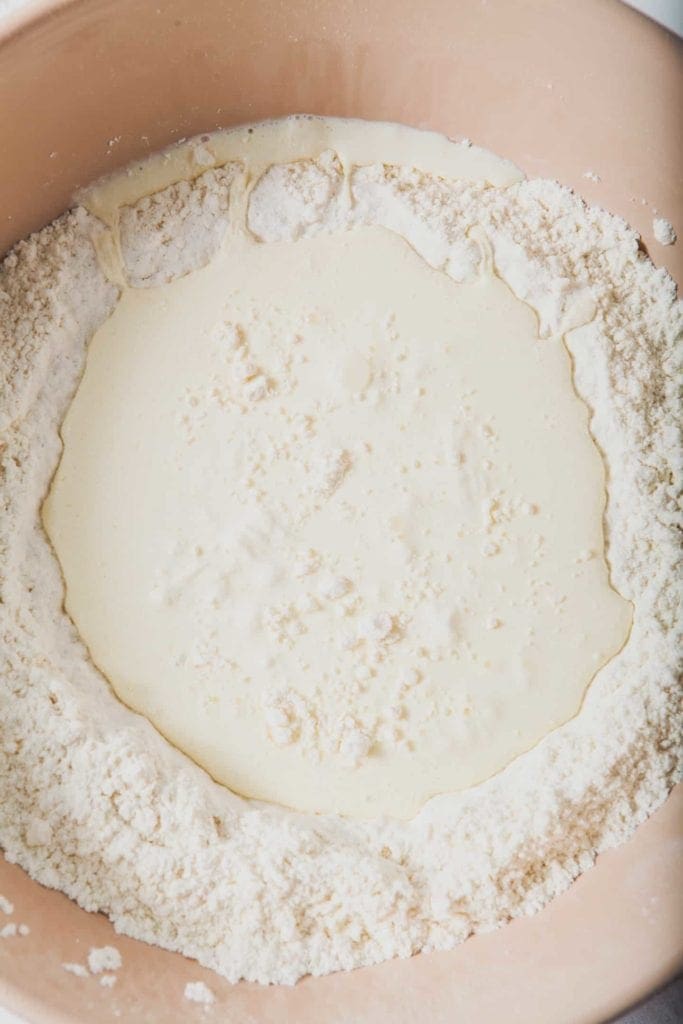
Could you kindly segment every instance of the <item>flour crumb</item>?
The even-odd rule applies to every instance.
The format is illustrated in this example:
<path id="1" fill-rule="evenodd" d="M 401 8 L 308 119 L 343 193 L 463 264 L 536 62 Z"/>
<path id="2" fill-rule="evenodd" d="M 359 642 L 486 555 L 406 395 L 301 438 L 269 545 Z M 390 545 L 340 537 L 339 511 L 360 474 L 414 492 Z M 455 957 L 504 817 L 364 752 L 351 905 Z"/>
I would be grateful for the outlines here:
<path id="1" fill-rule="evenodd" d="M 0 928 L 0 938 L 8 938 L 16 936 L 17 932 L 17 924 L 14 922 L 9 922 Z"/>
<path id="2" fill-rule="evenodd" d="M 352 466 L 351 454 L 342 449 L 333 449 L 322 454 L 314 468 L 312 489 L 314 493 L 324 498 L 330 498 L 339 487 Z"/>
<path id="3" fill-rule="evenodd" d="M 343 724 L 339 745 L 339 751 L 343 763 L 351 767 L 357 766 L 369 753 L 373 744 L 373 738 L 350 716 Z"/>
<path id="4" fill-rule="evenodd" d="M 212 990 L 202 981 L 196 981 L 194 982 L 189 982 L 185 985 L 184 992 L 185 1000 L 209 1006 L 215 1002 L 215 996 Z"/>
<path id="5" fill-rule="evenodd" d="M 591 170 L 586 170 L 581 177 L 594 183 L 601 183 L 601 177 L 595 172 Z"/>
<path id="6" fill-rule="evenodd" d="M 664 246 L 669 246 L 674 244 L 677 239 L 677 234 L 671 222 L 664 218 L 659 217 L 654 219 L 652 225 L 654 236 L 657 242 Z"/>
<path id="7" fill-rule="evenodd" d="M 108 988 L 112 988 L 116 984 L 117 980 L 117 976 L 114 974 L 102 974 L 99 979 L 99 984 L 103 987 Z"/>
<path id="8" fill-rule="evenodd" d="M 18 927 L 18 934 L 24 937 L 30 934 L 30 927 L 24 923 L 20 923 Z"/>
<path id="9" fill-rule="evenodd" d="M 86 967 L 80 964 L 72 962 L 62 963 L 62 969 L 79 978 L 89 978 L 89 973 Z"/>
<path id="10" fill-rule="evenodd" d="M 1 912 L 8 916 L 12 915 L 14 912 L 14 904 L 8 899 L 3 895 L 0 894 L 0 912 Z"/>
<path id="11" fill-rule="evenodd" d="M 98 948 L 92 947 L 88 954 L 87 960 L 90 971 L 94 974 L 99 974 L 105 971 L 114 971 L 119 969 L 122 964 L 122 958 L 118 949 L 112 946 L 106 946 Z"/>

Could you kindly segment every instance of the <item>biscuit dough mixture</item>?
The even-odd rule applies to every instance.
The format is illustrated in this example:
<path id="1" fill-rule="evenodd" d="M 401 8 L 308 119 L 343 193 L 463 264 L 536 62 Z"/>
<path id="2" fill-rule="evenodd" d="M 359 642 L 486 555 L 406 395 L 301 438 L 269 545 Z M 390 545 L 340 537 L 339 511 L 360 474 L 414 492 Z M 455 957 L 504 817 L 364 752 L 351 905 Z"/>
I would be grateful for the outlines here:
<path id="1" fill-rule="evenodd" d="M 296 118 L 196 139 L 87 191 L 72 211 L 9 253 L 0 279 L 3 495 L 0 844 L 37 879 L 110 916 L 120 931 L 184 952 L 231 978 L 278 982 L 454 945 L 472 933 L 539 908 L 660 805 L 680 771 L 677 644 L 680 595 L 676 580 L 680 468 L 675 419 L 682 316 L 672 280 L 647 260 L 629 226 L 550 181 L 525 181 L 515 167 L 475 147 L 395 126 Z"/>

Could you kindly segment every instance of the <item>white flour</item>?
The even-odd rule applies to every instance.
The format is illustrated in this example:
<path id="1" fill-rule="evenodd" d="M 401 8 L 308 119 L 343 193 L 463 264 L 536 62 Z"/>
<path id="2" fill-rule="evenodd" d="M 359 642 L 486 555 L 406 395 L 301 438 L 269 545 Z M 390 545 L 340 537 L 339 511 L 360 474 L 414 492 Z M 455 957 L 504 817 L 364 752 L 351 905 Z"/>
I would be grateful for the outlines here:
<path id="1" fill-rule="evenodd" d="M 195 982 L 189 982 L 185 985 L 184 992 L 184 997 L 189 1001 L 199 1003 L 207 1006 L 214 1003 L 215 997 L 212 991 L 200 980 Z"/>
<path id="2" fill-rule="evenodd" d="M 30 928 L 24 923 L 19 923 L 15 921 L 10 921 L 4 924 L 0 919 L 0 939 L 13 939 L 17 937 L 24 937 L 30 934 Z M 10 917 L 14 914 L 15 910 L 14 904 L 8 899 L 4 895 L 0 895 L 0 912 L 5 916 Z"/>
<path id="3" fill-rule="evenodd" d="M 121 705 L 92 664 L 63 611 L 61 575 L 39 524 L 39 507 L 60 455 L 58 429 L 81 373 L 87 341 L 112 310 L 118 294 L 99 269 L 91 240 L 102 226 L 81 208 L 66 215 L 8 255 L 0 279 L 3 516 L 1 522 L 0 842 L 9 857 L 45 885 L 61 889 L 88 910 L 106 912 L 120 932 L 182 952 L 235 981 L 285 982 L 427 950 L 451 948 L 471 934 L 538 910 L 592 864 L 597 852 L 622 842 L 664 800 L 680 769 L 677 659 L 680 595 L 676 582 L 678 505 L 681 471 L 675 415 L 683 313 L 670 278 L 641 255 L 636 234 L 624 223 L 549 181 L 524 182 L 503 188 L 440 180 L 410 169 L 376 165 L 355 170 L 348 180 L 332 153 L 317 160 L 267 172 L 252 194 L 247 223 L 260 240 L 289 239 L 355 224 L 379 224 L 401 233 L 427 261 L 461 281 L 477 269 L 484 232 L 498 273 L 538 312 L 542 335 L 553 334 L 595 318 L 569 335 L 577 389 L 593 412 L 591 430 L 606 460 L 609 483 L 606 529 L 614 586 L 636 606 L 631 640 L 593 682 L 580 714 L 488 782 L 461 793 L 436 797 L 410 822 L 316 818 L 236 798 L 165 742 L 149 723 Z M 228 219 L 232 174 L 230 167 L 170 188 L 123 214 L 123 250 L 136 285 L 168 280 L 207 261 Z M 209 1003 L 210 991 L 189 986 L 185 997 Z M 274 728 L 283 727 L 279 708 L 272 708 Z"/>
<path id="4" fill-rule="evenodd" d="M 87 968 L 82 965 L 77 963 L 66 962 L 62 964 L 62 969 L 75 977 L 86 979 L 90 976 Z"/>
<path id="5" fill-rule="evenodd" d="M 100 986 L 104 988 L 113 988 L 117 981 L 117 975 L 109 972 L 119 970 L 123 963 L 121 955 L 117 948 L 110 946 L 90 947 L 87 958 L 87 966 L 73 962 L 62 963 L 62 969 L 78 978 L 85 979 L 97 976 Z"/>
<path id="6" fill-rule="evenodd" d="M 100 974 L 106 971 L 114 971 L 119 969 L 122 964 L 122 958 L 120 953 L 115 947 L 109 946 L 102 947 L 94 947 L 89 950 L 88 957 L 88 965 L 89 969 L 92 974 Z"/>
<path id="7" fill-rule="evenodd" d="M 653 220 L 653 233 L 657 242 L 666 246 L 675 244 L 677 237 L 675 230 L 671 222 L 664 218 L 658 217 Z"/>

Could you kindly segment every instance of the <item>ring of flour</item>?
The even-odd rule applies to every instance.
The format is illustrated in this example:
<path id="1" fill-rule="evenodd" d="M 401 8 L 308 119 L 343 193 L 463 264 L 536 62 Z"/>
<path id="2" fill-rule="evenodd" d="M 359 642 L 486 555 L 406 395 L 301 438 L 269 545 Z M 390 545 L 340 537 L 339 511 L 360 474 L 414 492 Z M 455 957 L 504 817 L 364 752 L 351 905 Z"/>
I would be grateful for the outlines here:
<path id="1" fill-rule="evenodd" d="M 542 333 L 567 332 L 578 392 L 592 411 L 591 430 L 606 462 L 609 484 L 606 532 L 613 585 L 636 606 L 631 640 L 593 681 L 580 714 L 482 786 L 432 799 L 411 822 L 313 817 L 237 798 L 166 743 L 150 724 L 121 705 L 91 661 L 62 608 L 63 579 L 39 523 L 40 505 L 60 455 L 59 427 L 82 370 L 88 340 L 116 303 L 117 290 L 100 270 L 92 240 L 105 228 L 80 207 L 20 245 L 5 259 L 0 282 L 2 433 L 1 597 L 2 675 L 0 698 L 0 841 L 8 857 L 45 885 L 61 889 L 88 910 L 106 912 L 120 932 L 191 955 L 231 979 L 292 983 L 305 973 L 320 974 L 455 945 L 471 934 L 539 909 L 592 863 L 597 853 L 626 839 L 664 799 L 681 770 L 677 743 L 679 590 L 676 584 L 678 507 L 681 473 L 675 417 L 683 315 L 672 280 L 641 253 L 636 235 L 626 224 L 549 181 L 525 181 L 505 187 L 447 181 L 403 167 L 376 165 L 342 172 L 328 156 L 267 173 L 253 192 L 248 223 L 263 241 L 375 223 L 400 232 L 428 262 L 461 279 L 474 271 L 479 251 L 470 232 L 486 235 L 497 273 L 538 313 Z M 211 258 L 229 216 L 231 173 L 218 169 L 173 186 L 123 212 L 120 239 L 130 281 L 142 285 L 172 278 Z M 597 311 L 589 324 L 570 331 L 587 300 Z M 276 194 L 298 176 L 301 197 Z M 153 231 L 162 213 L 166 238 L 162 247 Z M 259 208 L 259 187 L 271 213 Z"/>

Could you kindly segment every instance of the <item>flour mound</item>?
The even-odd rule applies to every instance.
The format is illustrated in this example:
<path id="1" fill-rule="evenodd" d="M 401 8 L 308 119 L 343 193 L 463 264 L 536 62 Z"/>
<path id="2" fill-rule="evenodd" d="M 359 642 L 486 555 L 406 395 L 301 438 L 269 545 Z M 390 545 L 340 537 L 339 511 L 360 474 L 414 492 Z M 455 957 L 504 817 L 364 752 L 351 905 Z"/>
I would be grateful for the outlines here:
<path id="1" fill-rule="evenodd" d="M 262 241 L 272 241 L 297 239 L 314 233 L 321 223 L 329 225 L 336 201 L 340 198 L 344 179 L 341 163 L 335 153 L 327 151 L 316 160 L 307 159 L 288 164 L 274 165 L 263 174 L 254 188 L 248 210 L 247 225 L 253 236 Z"/>
<path id="2" fill-rule="evenodd" d="M 207 171 L 191 182 L 181 181 L 145 198 L 130 206 L 124 206 L 120 212 L 119 232 L 121 251 L 128 281 L 134 287 L 156 286 L 206 264 L 218 250 L 229 223 L 229 201 L 231 185 L 239 171 L 238 165 L 230 164 L 222 168 Z"/>
<path id="3" fill-rule="evenodd" d="M 613 583 L 636 609 L 628 645 L 596 676 L 579 715 L 489 781 L 467 791 L 433 798 L 413 821 L 357 821 L 309 816 L 241 799 L 222 787 L 166 742 L 147 721 L 122 706 L 94 666 L 62 608 L 63 581 L 40 524 L 40 505 L 60 455 L 59 427 L 82 372 L 88 340 L 116 305 L 117 291 L 98 266 L 94 243 L 105 227 L 79 207 L 11 251 L 0 277 L 1 496 L 0 645 L 0 840 L 7 856 L 44 884 L 64 891 L 87 910 L 105 912 L 120 932 L 184 953 L 234 981 L 284 982 L 456 945 L 471 934 L 538 910 L 592 864 L 598 852 L 624 841 L 662 802 L 680 773 L 679 694 L 680 593 L 676 582 L 681 472 L 676 415 L 683 312 L 670 277 L 646 260 L 630 227 L 550 181 L 525 181 L 505 188 L 443 180 L 409 168 L 376 165 L 343 171 L 336 154 L 268 170 L 251 192 L 246 225 L 263 242 L 375 223 L 403 234 L 426 261 L 462 281 L 488 258 L 518 296 L 537 310 L 543 335 L 568 332 L 577 389 L 592 412 L 590 427 L 608 466 L 609 496 L 605 524 Z M 130 284 L 144 287 L 185 274 L 209 259 L 227 230 L 236 178 L 230 166 L 165 190 L 121 212 L 121 248 Z M 197 982 L 185 996 L 208 1004 L 211 993 Z"/>

